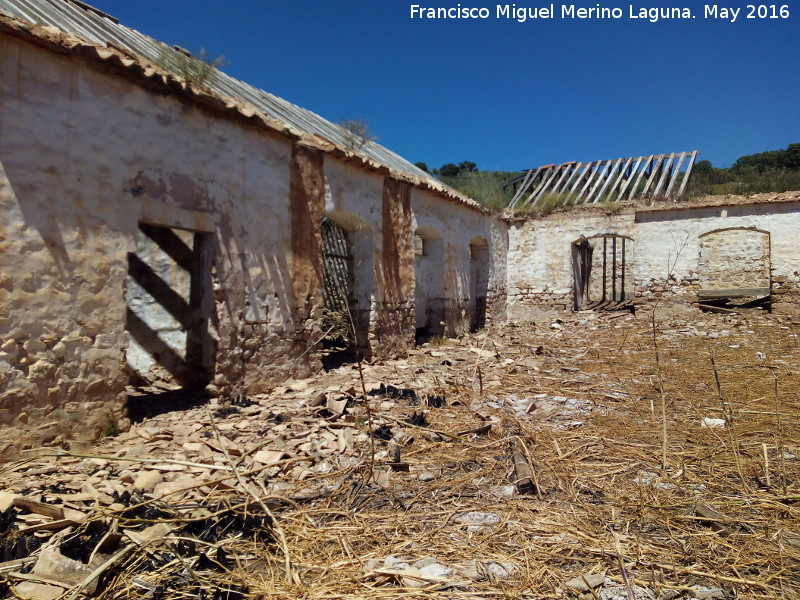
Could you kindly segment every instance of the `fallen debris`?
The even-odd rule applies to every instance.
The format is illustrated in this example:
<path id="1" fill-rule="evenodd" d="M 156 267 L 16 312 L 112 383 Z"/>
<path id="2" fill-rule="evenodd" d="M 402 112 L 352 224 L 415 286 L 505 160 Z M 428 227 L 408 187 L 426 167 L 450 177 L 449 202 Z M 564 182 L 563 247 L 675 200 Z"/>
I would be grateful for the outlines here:
<path id="1" fill-rule="evenodd" d="M 524 444 L 518 439 L 516 442 L 516 449 L 513 450 L 513 458 L 515 473 L 515 483 L 520 494 L 525 495 L 536 495 L 539 491 L 534 479 L 533 472 L 526 455 Z"/>
<path id="2" fill-rule="evenodd" d="M 604 584 L 606 580 L 605 572 L 597 574 L 586 573 L 580 575 L 568 581 L 565 585 L 568 587 L 579 592 L 587 592 Z"/>
<path id="3" fill-rule="evenodd" d="M 662 430 L 650 321 L 632 315 L 576 314 L 550 326 L 505 327 L 449 344 L 436 356 L 424 346 L 395 370 L 391 362 L 362 365 L 371 413 L 371 428 L 357 369 L 345 365 L 309 380 L 291 382 L 269 394 L 154 416 L 93 447 L 82 444 L 31 451 L 25 460 L 0 467 L 0 596 L 47 600 L 75 600 L 86 595 L 106 600 L 157 600 L 170 597 L 241 600 L 247 596 L 281 598 L 379 597 L 397 599 L 433 594 L 446 599 L 511 597 L 658 598 L 784 597 L 799 590 L 793 574 L 800 565 L 799 490 L 800 391 L 794 325 L 711 314 L 690 321 L 664 320 L 657 327 L 667 405 L 667 465 L 662 465 Z M 707 360 L 712 345 L 731 428 L 700 427 L 704 416 L 722 410 Z M 752 349 L 759 347 L 778 377 L 778 397 L 773 376 Z M 480 361 L 481 393 L 474 390 L 476 359 Z M 761 485 L 766 467 L 771 485 Z"/>

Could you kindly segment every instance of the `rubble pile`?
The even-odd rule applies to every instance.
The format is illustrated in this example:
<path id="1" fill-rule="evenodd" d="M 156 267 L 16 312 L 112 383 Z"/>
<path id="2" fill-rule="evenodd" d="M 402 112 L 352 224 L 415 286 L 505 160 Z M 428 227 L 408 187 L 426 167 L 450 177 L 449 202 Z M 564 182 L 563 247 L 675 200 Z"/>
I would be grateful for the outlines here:
<path id="1" fill-rule="evenodd" d="M 798 436 L 800 428 L 799 354 L 795 324 L 771 316 L 705 315 L 661 317 L 654 328 L 648 315 L 578 313 L 552 322 L 510 325 L 463 338 L 424 344 L 401 360 L 347 365 L 304 381 L 290 381 L 270 394 L 155 415 L 96 445 L 73 441 L 64 447 L 32 449 L 25 460 L 0 466 L 0 597 L 51 600 L 83 597 L 152 599 L 182 597 L 199 599 L 377 597 L 498 598 L 676 598 L 791 597 L 799 593 L 800 549 Z"/>

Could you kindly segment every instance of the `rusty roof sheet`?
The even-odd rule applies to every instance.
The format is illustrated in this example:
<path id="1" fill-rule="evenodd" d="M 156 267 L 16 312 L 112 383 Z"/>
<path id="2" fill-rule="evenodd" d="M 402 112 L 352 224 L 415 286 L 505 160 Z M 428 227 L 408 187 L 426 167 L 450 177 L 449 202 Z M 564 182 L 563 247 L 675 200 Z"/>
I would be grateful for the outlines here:
<path id="1" fill-rule="evenodd" d="M 120 48 L 155 63 L 167 52 L 179 53 L 176 49 L 121 24 L 113 17 L 79 0 L 0 0 L 0 11 L 8 16 L 37 24 L 56 27 L 65 32 L 101 46 Z M 267 116 L 280 121 L 301 132 L 321 136 L 340 146 L 349 145 L 343 128 L 308 110 L 232 77 L 218 70 L 214 70 L 208 81 L 203 84 L 213 91 L 248 103 Z M 358 152 L 393 169 L 430 182 L 434 188 L 446 187 L 410 162 L 388 149 L 374 142 L 369 142 Z"/>

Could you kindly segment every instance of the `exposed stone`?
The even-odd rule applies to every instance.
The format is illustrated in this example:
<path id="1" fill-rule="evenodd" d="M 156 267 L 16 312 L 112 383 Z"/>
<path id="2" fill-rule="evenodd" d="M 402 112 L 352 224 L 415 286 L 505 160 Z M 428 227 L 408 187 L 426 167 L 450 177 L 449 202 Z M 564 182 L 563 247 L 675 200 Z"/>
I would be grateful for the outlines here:
<path id="1" fill-rule="evenodd" d="M 158 471 L 152 470 L 143 472 L 137 477 L 134 483 L 134 488 L 140 491 L 149 492 L 153 491 L 156 486 L 163 481 L 163 475 Z"/>
<path id="2" fill-rule="evenodd" d="M 96 588 L 97 582 L 88 578 L 93 569 L 89 566 L 75 560 L 63 556 L 56 548 L 47 546 L 42 549 L 32 570 L 34 574 L 70 585 L 87 584 L 86 590 L 90 595 Z"/>
<path id="3" fill-rule="evenodd" d="M 586 592 L 593 588 L 597 588 L 604 583 L 606 578 L 604 573 L 596 574 L 588 573 L 586 574 L 580 575 L 570 580 L 566 584 L 566 586 L 580 592 Z"/>

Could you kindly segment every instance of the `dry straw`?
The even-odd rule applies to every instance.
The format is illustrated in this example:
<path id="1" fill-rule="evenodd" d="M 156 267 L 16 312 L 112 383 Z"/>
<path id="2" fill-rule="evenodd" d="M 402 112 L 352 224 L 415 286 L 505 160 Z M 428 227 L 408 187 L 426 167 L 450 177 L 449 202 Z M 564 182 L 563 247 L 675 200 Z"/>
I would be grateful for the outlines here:
<path id="1" fill-rule="evenodd" d="M 433 408 L 376 400 L 369 419 L 407 434 L 399 443 L 408 473 L 385 465 L 390 447 L 363 437 L 354 450 L 361 462 L 340 466 L 333 456 L 329 469 L 291 482 L 292 492 L 276 493 L 272 486 L 285 475 L 263 476 L 265 472 L 229 455 L 202 486 L 204 505 L 273 515 L 274 544 L 264 546 L 241 534 L 217 542 L 232 559 L 227 572 L 199 573 L 195 563 L 176 561 L 162 567 L 164 581 L 171 572 L 197 577 L 208 590 L 247 588 L 252 597 L 321 600 L 337 598 L 549 598 L 579 596 L 565 585 L 571 580 L 590 581 L 603 574 L 630 598 L 643 586 L 662 599 L 693 595 L 698 586 L 718 590 L 727 597 L 797 598 L 800 563 L 800 471 L 796 443 L 800 436 L 800 386 L 795 343 L 785 328 L 768 317 L 697 316 L 694 321 L 662 319 L 657 325 L 658 363 L 654 355 L 654 325 L 649 316 L 616 318 L 581 313 L 554 331 L 545 326 L 506 327 L 454 342 L 419 349 L 402 363 L 367 364 L 322 375 L 312 386 L 361 387 L 349 426 L 365 431 L 370 425 L 363 407 L 364 392 L 384 382 L 413 388 L 422 394 L 446 391 L 448 406 Z M 114 580 L 100 596 L 116 600 L 153 597 L 152 577 L 143 583 L 140 568 L 156 547 L 138 548 L 121 560 Z M 393 573 L 385 558 L 407 563 L 430 557 L 455 571 L 446 576 L 419 581 Z M 532 470 L 530 493 L 510 496 L 508 487 L 520 483 L 517 465 L 523 460 Z M 488 528 L 470 525 L 466 512 L 498 516 Z M 725 411 L 726 431 L 702 426 L 703 418 Z M 424 407 L 428 426 L 404 426 L 407 415 Z M 755 356 L 756 350 L 772 357 L 768 374 Z M 159 501 L 163 505 L 178 504 L 178 492 Z M 34 460 L 8 474 L 21 478 Z M 659 415 L 648 408 L 654 397 L 663 405 Z M 602 584 L 584 597 L 604 597 Z M 315 408 L 298 405 L 296 415 L 309 414 Z M 213 425 L 219 447 L 224 447 L 217 424 Z M 0 565 L 0 577 L 16 583 Z M 284 458 L 285 473 L 296 463 Z M 176 508 L 177 521 L 189 518 Z M 339 422 L 325 421 L 335 431 Z M 359 468 L 374 461 L 374 469 Z"/>

